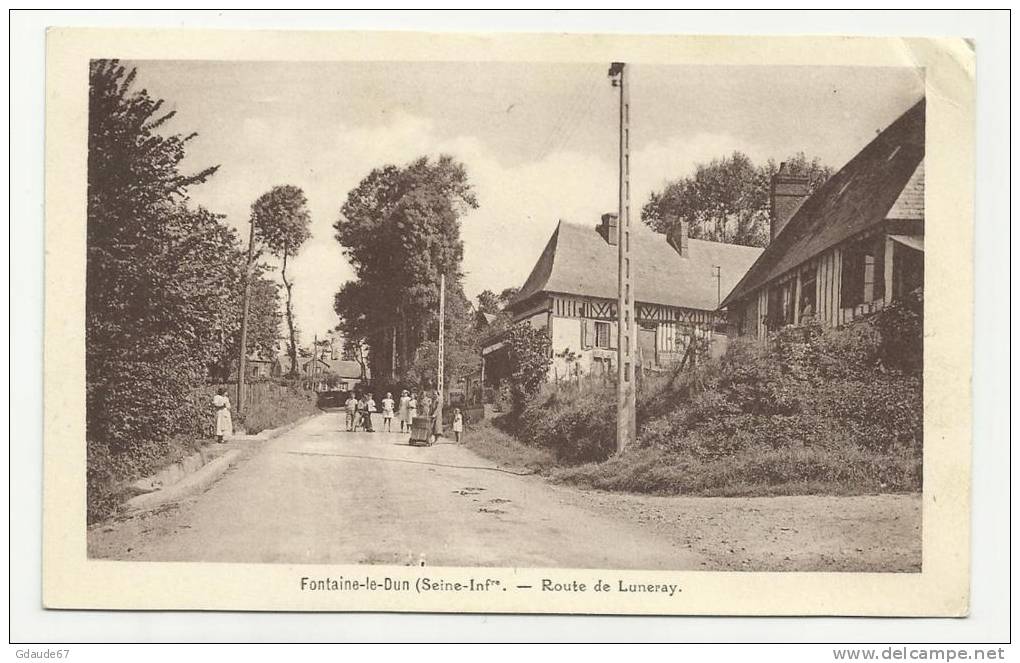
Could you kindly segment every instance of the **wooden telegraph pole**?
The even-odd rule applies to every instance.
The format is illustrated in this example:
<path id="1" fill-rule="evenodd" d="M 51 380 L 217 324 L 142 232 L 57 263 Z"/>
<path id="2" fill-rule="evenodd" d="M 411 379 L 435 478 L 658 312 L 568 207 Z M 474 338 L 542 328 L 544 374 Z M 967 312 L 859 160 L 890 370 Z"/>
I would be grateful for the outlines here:
<path id="1" fill-rule="evenodd" d="M 237 400 L 236 408 L 238 412 L 243 412 L 245 405 L 245 398 L 246 346 L 251 293 L 252 269 L 253 265 L 255 233 L 255 220 L 253 215 L 250 221 L 251 226 L 245 271 L 245 285 L 242 309 L 242 317 L 240 335 L 240 345 L 238 365 Z"/>
<path id="2" fill-rule="evenodd" d="M 445 322 L 445 274 L 441 274 L 440 279 L 439 306 L 439 337 L 437 353 L 437 393 L 438 403 L 436 412 L 438 420 L 437 428 L 441 429 L 444 400 L 444 368 Z"/>
<path id="3" fill-rule="evenodd" d="M 623 451 L 627 445 L 636 440 L 636 413 L 635 356 L 637 337 L 630 249 L 629 130 L 629 88 L 626 82 L 625 63 L 613 62 L 609 70 L 609 76 L 614 86 L 619 88 L 619 139 L 618 254 L 618 301 L 617 305 L 618 337 L 617 370 L 617 452 Z"/>

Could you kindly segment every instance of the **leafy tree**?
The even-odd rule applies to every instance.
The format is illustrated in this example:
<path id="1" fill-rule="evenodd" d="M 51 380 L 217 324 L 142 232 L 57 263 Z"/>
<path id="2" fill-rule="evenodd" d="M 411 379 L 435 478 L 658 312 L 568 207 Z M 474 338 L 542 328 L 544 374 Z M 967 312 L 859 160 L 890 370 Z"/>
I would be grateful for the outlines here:
<path id="1" fill-rule="evenodd" d="M 477 334 L 476 342 L 480 343 L 486 335 L 505 329 L 512 323 L 512 317 L 506 309 L 508 305 L 516 295 L 518 288 L 506 288 L 498 295 L 490 290 L 484 290 L 477 296 L 478 306 L 475 310 L 494 316 L 483 329 L 487 330 L 481 334 Z"/>
<path id="2" fill-rule="evenodd" d="M 349 338 L 367 344 L 375 376 L 388 375 L 394 362 L 392 354 L 395 339 L 397 376 L 407 374 L 412 369 L 419 347 L 435 334 L 440 275 L 445 273 L 448 293 L 458 292 L 462 277 L 459 269 L 463 255 L 459 218 L 468 210 L 478 206 L 464 167 L 445 154 L 434 161 L 423 157 L 402 167 L 389 165 L 373 170 L 349 194 L 334 225 L 336 236 L 358 278 L 344 285 L 336 295 L 334 308 L 341 319 L 341 328 Z"/>
<path id="3" fill-rule="evenodd" d="M 444 384 L 449 385 L 480 368 L 480 355 L 478 351 L 478 334 L 474 330 L 472 323 L 471 305 L 460 287 L 458 285 L 446 294 L 444 364 Z M 438 370 L 438 318 L 430 324 L 426 340 L 417 348 L 414 361 L 404 375 L 405 379 L 411 383 L 422 385 L 435 385 Z"/>
<path id="4" fill-rule="evenodd" d="M 497 297 L 501 309 L 506 309 L 516 297 L 519 291 L 519 287 L 508 287 L 501 291 Z"/>
<path id="5" fill-rule="evenodd" d="M 755 166 L 747 156 L 735 151 L 732 155 L 696 166 L 695 175 L 670 182 L 661 192 L 653 192 L 642 210 L 642 220 L 656 232 L 667 233 L 682 220 L 689 222 L 690 237 L 722 242 L 763 247 L 768 244 L 770 218 L 769 195 L 772 177 L 780 167 L 772 160 L 761 166 Z M 815 158 L 810 160 L 801 152 L 785 160 L 792 174 L 807 176 L 812 192 L 832 175 L 832 170 Z"/>
<path id="6" fill-rule="evenodd" d="M 297 330 L 295 324 L 292 305 L 292 295 L 293 281 L 288 279 L 287 272 L 288 258 L 297 254 L 303 244 L 310 236 L 310 217 L 307 207 L 307 200 L 301 188 L 290 185 L 280 185 L 273 188 L 258 198 L 252 205 L 252 222 L 255 227 L 255 234 L 273 254 L 282 260 L 281 275 L 286 291 L 286 316 L 289 340 L 288 351 L 291 362 L 291 374 L 297 374 Z"/>
<path id="7" fill-rule="evenodd" d="M 509 381 L 514 412 L 519 413 L 523 411 L 528 399 L 535 395 L 546 380 L 552 360 L 551 351 L 551 340 L 546 329 L 538 329 L 525 321 L 516 323 L 509 329 L 504 341 L 507 348 L 510 367 Z"/>
<path id="8" fill-rule="evenodd" d="M 190 135 L 155 133 L 174 113 L 160 114 L 163 102 L 131 88 L 136 75 L 115 61 L 98 60 L 90 62 L 89 81 L 86 301 L 86 422 L 89 441 L 90 504 L 94 498 L 96 462 L 125 454 L 138 461 L 131 467 L 136 473 L 167 451 L 164 441 L 177 432 L 197 424 L 196 413 L 188 407 L 190 392 L 204 380 L 208 367 L 216 362 L 228 304 L 235 297 L 233 273 L 239 249 L 236 235 L 215 213 L 186 206 L 187 189 L 208 179 L 216 170 L 213 166 L 188 175 L 179 169 Z"/>
<path id="9" fill-rule="evenodd" d="M 498 296 L 492 291 L 487 289 L 480 292 L 476 299 L 478 303 L 477 310 L 484 313 L 495 314 L 499 313 L 503 307 Z"/>

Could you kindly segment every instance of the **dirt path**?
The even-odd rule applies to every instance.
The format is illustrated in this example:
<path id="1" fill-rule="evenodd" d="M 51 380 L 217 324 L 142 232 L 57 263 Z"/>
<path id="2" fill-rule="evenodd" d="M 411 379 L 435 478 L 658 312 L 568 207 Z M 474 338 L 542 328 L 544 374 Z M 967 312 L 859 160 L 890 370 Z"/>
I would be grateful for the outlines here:
<path id="1" fill-rule="evenodd" d="M 758 497 L 754 498 L 664 497 L 584 491 L 563 487 L 563 500 L 640 524 L 645 529 L 669 537 L 675 545 L 698 554 L 700 570 L 751 571 L 904 572 L 919 572 L 921 568 L 921 495 L 811 496 Z"/>
<path id="2" fill-rule="evenodd" d="M 91 557 L 133 560 L 250 562 L 418 564 L 423 559 L 428 565 L 782 571 L 920 571 L 921 499 L 916 494 L 840 497 L 817 496 L 753 498 L 658 497 L 586 491 L 500 470 L 471 451 L 445 442 L 430 448 L 409 448 L 406 435 L 343 432 L 340 415 L 326 414 L 314 418 L 278 438 L 247 450 L 246 458 L 204 493 L 147 513 L 99 525 L 88 532 Z"/>
<path id="3" fill-rule="evenodd" d="M 90 556 L 134 560 L 191 561 L 418 564 L 422 558 L 429 565 L 664 569 L 699 568 L 700 558 L 668 537 L 562 498 L 562 492 L 538 477 L 518 475 L 499 470 L 466 449 L 445 442 L 430 448 L 409 448 L 406 434 L 343 433 L 340 415 L 328 414 L 314 418 L 271 442 L 203 493 L 174 506 L 95 528 L 89 533 Z"/>

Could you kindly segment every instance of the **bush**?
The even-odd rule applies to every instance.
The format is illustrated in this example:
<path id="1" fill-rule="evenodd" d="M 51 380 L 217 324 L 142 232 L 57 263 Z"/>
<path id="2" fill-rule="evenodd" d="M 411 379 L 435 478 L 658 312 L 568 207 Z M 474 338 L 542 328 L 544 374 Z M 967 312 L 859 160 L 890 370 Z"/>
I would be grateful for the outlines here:
<path id="1" fill-rule="evenodd" d="M 504 342 L 507 346 L 510 369 L 509 384 L 514 411 L 519 413 L 523 410 L 528 400 L 534 396 L 546 381 L 552 360 L 551 353 L 551 341 L 547 330 L 534 328 L 529 322 L 521 322 L 512 326 L 508 331 Z"/>
<path id="2" fill-rule="evenodd" d="M 874 324 L 881 336 L 880 352 L 883 363 L 890 367 L 909 372 L 921 372 L 923 364 L 923 292 L 918 290 L 900 299 L 877 313 L 874 318 Z"/>
<path id="3" fill-rule="evenodd" d="M 923 433 L 922 377 L 912 356 L 920 356 L 920 331 L 912 325 L 921 317 L 910 301 L 842 329 L 824 329 L 817 325 L 784 328 L 770 337 L 768 345 L 743 341 L 733 342 L 723 360 L 702 363 L 695 371 L 642 380 L 638 386 L 639 443 L 615 457 L 615 387 L 560 392 L 549 390 L 532 398 L 519 414 L 503 418 L 499 425 L 528 445 L 551 451 L 560 466 L 553 475 L 559 480 L 605 489 L 672 494 L 775 494 L 805 492 L 915 491 L 920 489 Z M 891 352 L 905 353 L 904 361 L 893 360 Z"/>
<path id="4" fill-rule="evenodd" d="M 91 524 L 110 516 L 120 503 L 132 496 L 129 486 L 130 482 L 155 472 L 197 451 L 201 445 L 201 441 L 185 436 L 176 436 L 158 441 L 140 440 L 127 451 L 111 452 L 109 445 L 93 439 L 87 440 L 87 523 Z"/>

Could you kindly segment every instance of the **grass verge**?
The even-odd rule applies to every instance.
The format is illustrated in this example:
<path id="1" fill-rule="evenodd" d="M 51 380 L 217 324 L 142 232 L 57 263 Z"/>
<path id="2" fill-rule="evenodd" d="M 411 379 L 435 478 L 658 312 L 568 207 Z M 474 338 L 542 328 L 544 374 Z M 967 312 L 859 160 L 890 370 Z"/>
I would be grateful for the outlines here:
<path id="1" fill-rule="evenodd" d="M 494 426 L 491 420 L 485 420 L 469 426 L 464 437 L 465 446 L 480 455 L 505 467 L 518 470 L 526 470 L 542 474 L 546 473 L 555 467 L 557 463 L 555 456 L 549 450 L 528 445 Z"/>

